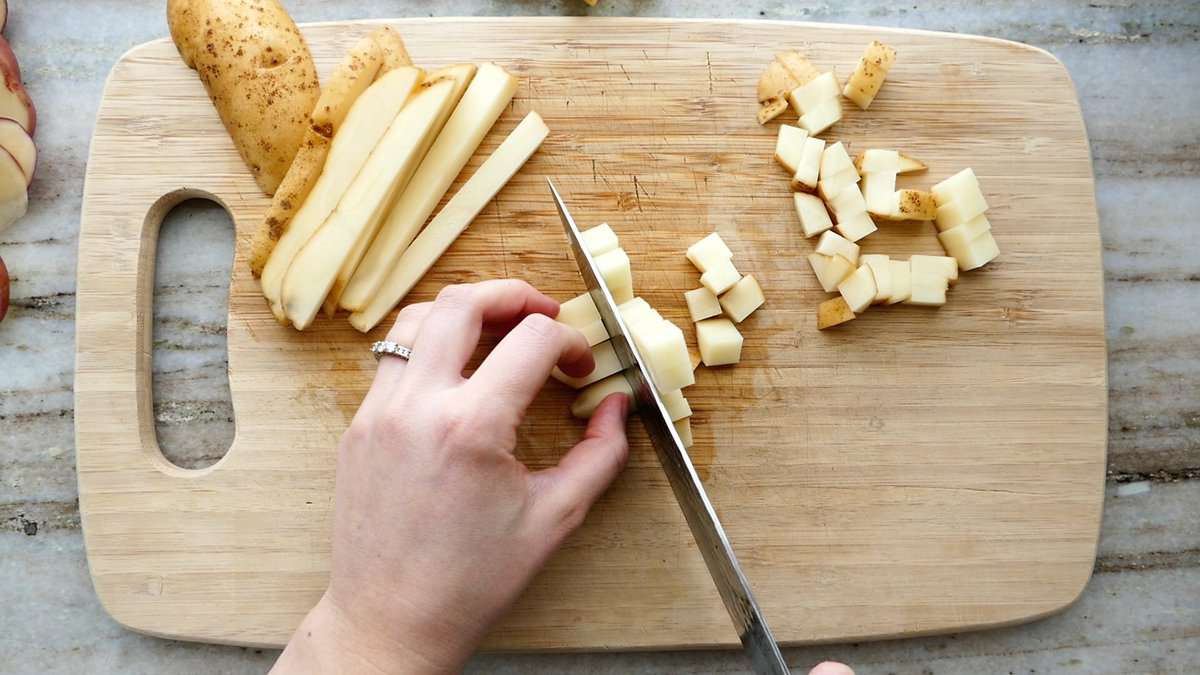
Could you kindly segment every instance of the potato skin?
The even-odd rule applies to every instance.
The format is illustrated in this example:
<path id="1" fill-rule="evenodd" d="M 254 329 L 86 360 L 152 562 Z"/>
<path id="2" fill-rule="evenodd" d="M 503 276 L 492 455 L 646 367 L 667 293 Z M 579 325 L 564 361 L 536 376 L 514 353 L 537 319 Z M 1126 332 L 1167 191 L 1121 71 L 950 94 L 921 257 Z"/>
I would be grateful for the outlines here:
<path id="1" fill-rule="evenodd" d="M 264 193 L 273 194 L 279 186 L 304 139 L 310 116 L 321 92 L 316 68 L 302 34 L 278 0 L 168 0 L 167 11 L 171 35 L 185 63 L 196 70 L 238 151 Z"/>
<path id="2" fill-rule="evenodd" d="M 8 309 L 10 293 L 10 278 L 5 264 L 2 258 L 0 258 L 0 321 L 2 321 L 6 315 Z"/>

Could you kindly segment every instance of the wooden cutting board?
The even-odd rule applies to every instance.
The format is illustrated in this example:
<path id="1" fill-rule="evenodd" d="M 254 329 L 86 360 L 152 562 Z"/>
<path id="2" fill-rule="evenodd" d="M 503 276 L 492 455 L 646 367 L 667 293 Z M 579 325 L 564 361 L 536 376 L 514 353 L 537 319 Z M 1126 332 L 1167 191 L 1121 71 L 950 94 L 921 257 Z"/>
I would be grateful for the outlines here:
<path id="1" fill-rule="evenodd" d="M 760 278 L 768 303 L 744 325 L 743 363 L 734 368 L 702 369 L 692 390 L 694 458 L 777 637 L 788 643 L 893 637 L 986 627 L 1030 620 L 1062 609 L 1077 597 L 1090 576 L 1098 536 L 1106 446 L 1106 370 L 1100 248 L 1088 143 L 1072 84 L 1063 66 L 1045 51 L 1001 40 L 904 30 L 790 23 L 549 18 L 395 20 L 420 65 L 492 59 L 521 75 L 520 91 L 467 170 L 472 170 L 529 109 L 542 113 L 553 132 L 541 150 L 428 275 L 409 300 L 429 300 L 443 284 L 518 275 L 563 300 L 583 291 L 544 182 L 552 177 L 583 224 L 612 223 L 632 259 L 637 290 L 669 318 L 689 327 L 682 292 L 699 285 L 683 249 L 714 228 L 731 244 L 738 267 Z M 244 246 L 268 204 L 239 160 L 198 80 L 165 39 L 134 48 L 114 67 L 100 107 L 87 175 L 79 251 L 76 417 L 80 503 L 91 573 L 100 599 L 116 620 L 135 630 L 173 638 L 256 645 L 281 645 L 327 583 L 335 447 L 373 374 L 370 341 L 338 317 L 302 334 L 275 325 L 248 271 Z M 870 147 L 903 149 L 931 166 L 900 184 L 923 188 L 969 165 L 981 179 L 1002 256 L 985 269 L 965 274 L 944 308 L 878 307 L 841 329 L 818 333 L 813 310 L 824 297 L 804 259 L 815 243 L 800 236 L 786 176 L 772 160 L 776 124 L 755 124 L 757 76 L 778 48 L 801 47 L 820 67 L 848 75 L 868 41 L 877 37 L 896 46 L 900 59 L 869 113 L 852 107 L 826 137 L 845 141 L 854 153 Z M 643 431 L 634 423 L 630 466 L 486 643 L 496 649 L 601 649 L 735 645 L 736 637 Z M 172 205 L 196 195 L 211 197 L 232 212 L 238 239 L 228 318 L 229 373 L 237 433 L 227 457 L 210 469 L 191 471 L 169 465 L 156 447 L 151 392 L 152 294 L 157 227 Z M 551 466 L 582 430 L 566 411 L 572 393 L 551 382 L 523 425 L 519 453 L 533 468 Z M 941 253 L 931 225 L 887 225 L 864 242 L 867 253 Z M 304 30 L 324 73 L 371 24 L 308 25 Z"/>

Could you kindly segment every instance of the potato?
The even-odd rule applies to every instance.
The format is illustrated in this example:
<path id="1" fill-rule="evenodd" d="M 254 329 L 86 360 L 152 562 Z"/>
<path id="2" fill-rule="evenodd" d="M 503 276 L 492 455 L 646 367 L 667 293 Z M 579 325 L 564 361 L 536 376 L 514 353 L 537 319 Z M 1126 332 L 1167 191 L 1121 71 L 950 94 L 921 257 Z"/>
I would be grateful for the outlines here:
<path id="1" fill-rule="evenodd" d="M 834 229 L 841 235 L 852 242 L 856 242 L 876 231 L 877 227 L 867 212 L 863 210 L 846 216 L 839 214 Z"/>
<path id="2" fill-rule="evenodd" d="M 593 413 L 606 398 L 615 393 L 623 394 L 629 398 L 631 402 L 635 401 L 634 394 L 624 374 L 618 372 L 603 379 L 588 385 L 579 393 L 570 408 L 573 416 L 580 419 L 590 418 Z"/>
<path id="3" fill-rule="evenodd" d="M 702 360 L 705 365 L 710 367 L 737 364 L 740 360 L 743 341 L 743 337 L 732 322 L 726 318 L 715 318 L 701 321 L 696 324 L 697 341 Z"/>
<path id="4" fill-rule="evenodd" d="M 869 267 L 875 282 L 876 293 L 873 303 L 878 304 L 883 303 L 890 299 L 892 292 L 892 277 L 889 262 L 889 256 L 880 254 L 866 254 L 861 257 L 861 265 Z"/>
<path id="5" fill-rule="evenodd" d="M 582 231 L 580 239 L 584 246 L 593 257 L 601 255 L 619 247 L 619 239 L 607 222 L 586 230 Z"/>
<path id="6" fill-rule="evenodd" d="M 863 311 L 876 299 L 877 289 L 874 276 L 869 266 L 863 265 L 838 285 L 837 290 L 845 300 L 851 311 L 857 314 Z"/>
<path id="7" fill-rule="evenodd" d="M 37 159 L 37 149 L 31 136 L 17 121 L 7 118 L 0 117 L 0 147 L 9 152 L 18 163 L 25 178 L 26 187 L 31 183 L 35 172 Z"/>
<path id="8" fill-rule="evenodd" d="M 717 232 L 713 232 L 690 246 L 686 252 L 687 259 L 702 273 L 707 271 L 711 267 L 717 266 L 732 259 L 733 255 L 731 251 Z"/>
<path id="9" fill-rule="evenodd" d="M 552 369 L 551 376 L 574 389 L 578 389 L 620 372 L 623 368 L 610 340 L 594 346 L 592 350 L 595 366 L 592 372 L 582 377 L 572 377 L 567 375 L 556 366 Z"/>
<path id="10" fill-rule="evenodd" d="M 802 226 L 802 233 L 806 239 L 831 229 L 833 224 L 822 200 L 813 194 L 798 192 L 793 195 L 795 209 Z"/>
<path id="11" fill-rule="evenodd" d="M 890 305 L 899 303 L 909 299 L 911 295 L 911 273 L 912 269 L 910 261 L 889 260 L 888 265 L 891 278 L 891 294 L 886 303 Z"/>
<path id="12" fill-rule="evenodd" d="M 317 72 L 304 38 L 279 0 L 168 0 L 167 9 L 170 32 L 185 63 L 197 72 L 236 147 L 261 189 L 269 195 L 275 193 L 303 142 L 311 114 L 320 94 Z"/>
<path id="13" fill-rule="evenodd" d="M 817 310 L 817 326 L 820 331 L 853 320 L 856 316 L 844 299 L 839 296 L 825 301 L 819 304 Z"/>
<path id="14" fill-rule="evenodd" d="M 695 322 L 720 315 L 722 310 L 718 297 L 706 288 L 702 287 L 685 292 L 684 295 L 691 319 Z"/>
<path id="15" fill-rule="evenodd" d="M 616 303 L 620 304 L 633 299 L 633 284 L 630 261 L 625 251 L 621 248 L 617 248 L 594 258 L 595 263 Z"/>
<path id="16" fill-rule="evenodd" d="M 402 67 L 412 66 L 413 63 L 403 40 L 396 30 L 388 26 L 384 26 L 371 33 L 370 37 L 380 46 L 384 59 L 381 70 L 381 74 Z"/>
<path id="17" fill-rule="evenodd" d="M 0 258 L 0 322 L 5 318 L 8 308 L 10 297 L 10 279 L 7 268 L 2 258 Z"/>
<path id="18" fill-rule="evenodd" d="M 932 193 L 913 189 L 902 189 L 895 192 L 893 209 L 892 213 L 873 213 L 884 220 L 897 221 L 913 220 L 922 221 L 931 221 L 935 219 L 937 211 Z"/>
<path id="19" fill-rule="evenodd" d="M 795 174 L 803 158 L 808 133 L 800 128 L 784 124 L 779 127 L 774 157 L 777 162 L 790 174 Z"/>
<path id="20" fill-rule="evenodd" d="M 312 113 L 304 141 L 273 198 L 272 203 L 263 221 L 251 239 L 249 255 L 251 270 L 255 277 L 260 276 L 271 251 L 314 186 L 322 171 L 332 138 L 359 96 L 373 82 L 383 63 L 383 53 L 376 41 L 369 36 L 361 39 L 347 54 L 343 61 L 332 74 Z"/>
<path id="21" fill-rule="evenodd" d="M 823 290 L 827 292 L 834 292 L 838 285 L 855 271 L 856 266 L 840 254 L 836 254 L 832 256 L 826 256 L 815 252 L 808 255 L 808 260 Z"/>
<path id="22" fill-rule="evenodd" d="M 31 135 L 36 131 L 37 116 L 35 107 L 24 87 L 18 62 L 7 41 L 0 36 L 0 74 L 3 78 L 3 85 L 0 89 L 0 116 L 14 120 Z"/>
<path id="23" fill-rule="evenodd" d="M 848 80 L 842 92 L 843 96 L 851 100 L 861 109 L 867 110 L 880 89 L 896 57 L 895 49 L 878 41 L 872 41 L 867 47 L 855 71 Z"/>
<path id="24" fill-rule="evenodd" d="M 585 293 L 561 304 L 556 320 L 581 332 L 588 341 L 589 346 L 594 346 L 609 339 L 610 337 L 604 325 L 590 293 Z"/>
<path id="25" fill-rule="evenodd" d="M 815 249 L 817 253 L 827 256 L 841 255 L 852 263 L 857 264 L 860 256 L 860 246 L 832 231 L 825 231 L 821 236 Z"/>
<path id="26" fill-rule="evenodd" d="M 0 231 L 2 231 L 25 215 L 28 207 L 28 195 L 25 175 L 19 163 L 11 153 L 0 147 Z"/>
<path id="27" fill-rule="evenodd" d="M 723 293 L 735 284 L 742 278 L 740 273 L 730 259 L 724 259 L 715 264 L 710 266 L 708 270 L 702 274 L 700 280 L 702 285 L 715 295 L 719 295 Z"/>
<path id="28" fill-rule="evenodd" d="M 728 316 L 736 323 L 740 323 L 765 303 L 765 298 L 761 287 L 753 275 L 746 275 L 719 298 L 720 304 Z"/>
<path id="29" fill-rule="evenodd" d="M 813 191 L 817 187 L 821 157 L 826 144 L 824 140 L 811 137 L 805 139 L 804 144 L 796 165 L 796 170 L 791 180 L 791 186 L 793 190 Z"/>
<path id="30" fill-rule="evenodd" d="M 673 422 L 676 433 L 679 437 L 682 444 L 685 449 L 691 447 L 694 443 L 690 422 L 690 417 L 686 417 Z"/>
<path id="31" fill-rule="evenodd" d="M 909 298 L 903 303 L 924 306 L 940 306 L 945 304 L 948 284 L 947 280 L 944 276 L 920 272 L 914 265 L 911 277 L 911 293 Z"/>

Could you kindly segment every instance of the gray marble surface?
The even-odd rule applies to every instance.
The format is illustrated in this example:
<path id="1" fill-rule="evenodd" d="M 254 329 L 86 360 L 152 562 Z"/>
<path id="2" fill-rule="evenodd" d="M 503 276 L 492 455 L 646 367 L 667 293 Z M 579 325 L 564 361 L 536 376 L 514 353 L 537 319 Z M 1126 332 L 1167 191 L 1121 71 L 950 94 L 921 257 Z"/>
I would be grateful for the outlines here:
<path id="1" fill-rule="evenodd" d="M 769 18 L 892 25 L 979 33 L 1028 42 L 1049 49 L 1067 64 L 1076 83 L 1091 140 L 1104 249 L 1110 388 L 1109 487 L 1096 572 L 1080 602 L 1062 614 L 1033 624 L 979 633 L 787 650 L 797 669 L 830 657 L 851 662 L 862 673 L 1200 673 L 1200 300 L 1199 228 L 1200 194 L 1200 5 L 1193 0 L 981 0 L 976 2 L 848 0 L 842 2 L 603 0 L 593 14 Z M 72 401 L 75 265 L 80 199 L 90 134 L 105 75 L 126 48 L 166 34 L 163 0 L 12 0 L 8 33 L 40 111 L 38 137 L 41 159 L 28 217 L 0 235 L 0 252 L 13 274 L 13 308 L 0 327 L 0 673 L 264 673 L 275 656 L 272 652 L 157 640 L 124 631 L 107 618 L 91 590 L 80 533 L 73 461 Z M 227 446 L 234 432 L 225 376 L 225 295 L 232 248 L 231 228 L 222 211 L 191 203 L 172 214 L 162 236 L 155 327 L 155 387 L 159 437 L 172 460 L 189 467 L 211 463 Z M 747 673 L 739 655 L 726 652 L 479 656 L 469 670 L 481 673 Z M 341 2 L 287 0 L 298 21 L 416 15 L 584 14 L 578 0 L 360 0 Z M 1119 495 L 1131 481 L 1147 481 L 1149 492 Z"/>

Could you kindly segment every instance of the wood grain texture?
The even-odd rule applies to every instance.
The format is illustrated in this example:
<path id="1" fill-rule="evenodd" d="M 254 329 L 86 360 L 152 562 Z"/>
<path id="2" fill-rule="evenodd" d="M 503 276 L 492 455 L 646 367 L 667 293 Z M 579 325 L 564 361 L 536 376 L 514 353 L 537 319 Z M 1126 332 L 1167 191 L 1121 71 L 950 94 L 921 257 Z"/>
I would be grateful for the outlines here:
<path id="1" fill-rule="evenodd" d="M 786 643 L 935 633 L 1018 622 L 1057 611 L 1077 597 L 1092 571 L 1101 506 L 1106 430 L 1105 360 L 1099 242 L 1087 141 L 1069 78 L 1059 62 L 1040 50 L 997 40 L 898 30 L 780 23 L 589 20 L 417 20 L 396 21 L 417 61 L 430 67 L 466 59 L 496 61 L 520 74 L 522 87 L 468 171 L 532 108 L 553 130 L 546 144 L 409 298 L 428 299 L 445 283 L 519 275 L 561 299 L 582 291 L 543 185 L 552 176 L 581 221 L 612 223 L 633 260 L 636 287 L 669 318 L 687 325 L 682 293 L 699 282 L 682 255 L 687 244 L 715 228 L 729 241 L 740 267 L 762 280 L 768 304 L 748 321 L 741 366 L 702 371 L 689 395 L 696 411 L 694 457 L 776 633 Z M 93 581 L 106 608 L 123 625 L 159 636 L 246 644 L 280 645 L 324 587 L 327 571 L 334 446 L 373 373 L 368 342 L 340 318 L 301 334 L 274 324 L 240 253 L 269 202 L 255 188 L 193 75 L 164 40 L 134 48 L 115 66 L 100 107 L 85 190 L 78 273 L 76 436 L 81 509 Z M 813 245 L 799 235 L 786 180 L 771 160 L 775 129 L 754 123 L 754 83 L 763 64 L 783 44 L 804 48 L 818 65 L 847 74 L 873 37 L 897 46 L 898 62 L 869 113 L 854 110 L 827 135 L 851 148 L 898 147 L 930 164 L 930 173 L 901 182 L 923 188 L 967 165 L 976 169 L 1003 257 L 959 283 L 945 308 L 875 308 L 840 331 L 817 333 L 812 309 L 824 297 L 803 260 Z M 732 645 L 737 641 L 644 434 L 634 428 L 630 467 L 488 640 L 489 648 L 537 649 Z M 171 204 L 195 194 L 209 195 L 231 210 L 240 239 L 230 294 L 229 371 L 238 434 L 228 455 L 214 467 L 193 472 L 169 465 L 157 450 L 151 409 L 149 323 L 156 225 Z M 553 384 L 540 396 L 522 429 L 520 455 L 535 468 L 552 464 L 581 431 L 565 410 L 571 394 Z M 888 225 L 866 241 L 865 250 L 899 255 L 939 251 L 931 226 Z M 369 24 L 323 24 L 304 27 L 315 57 L 327 69 Z"/>

